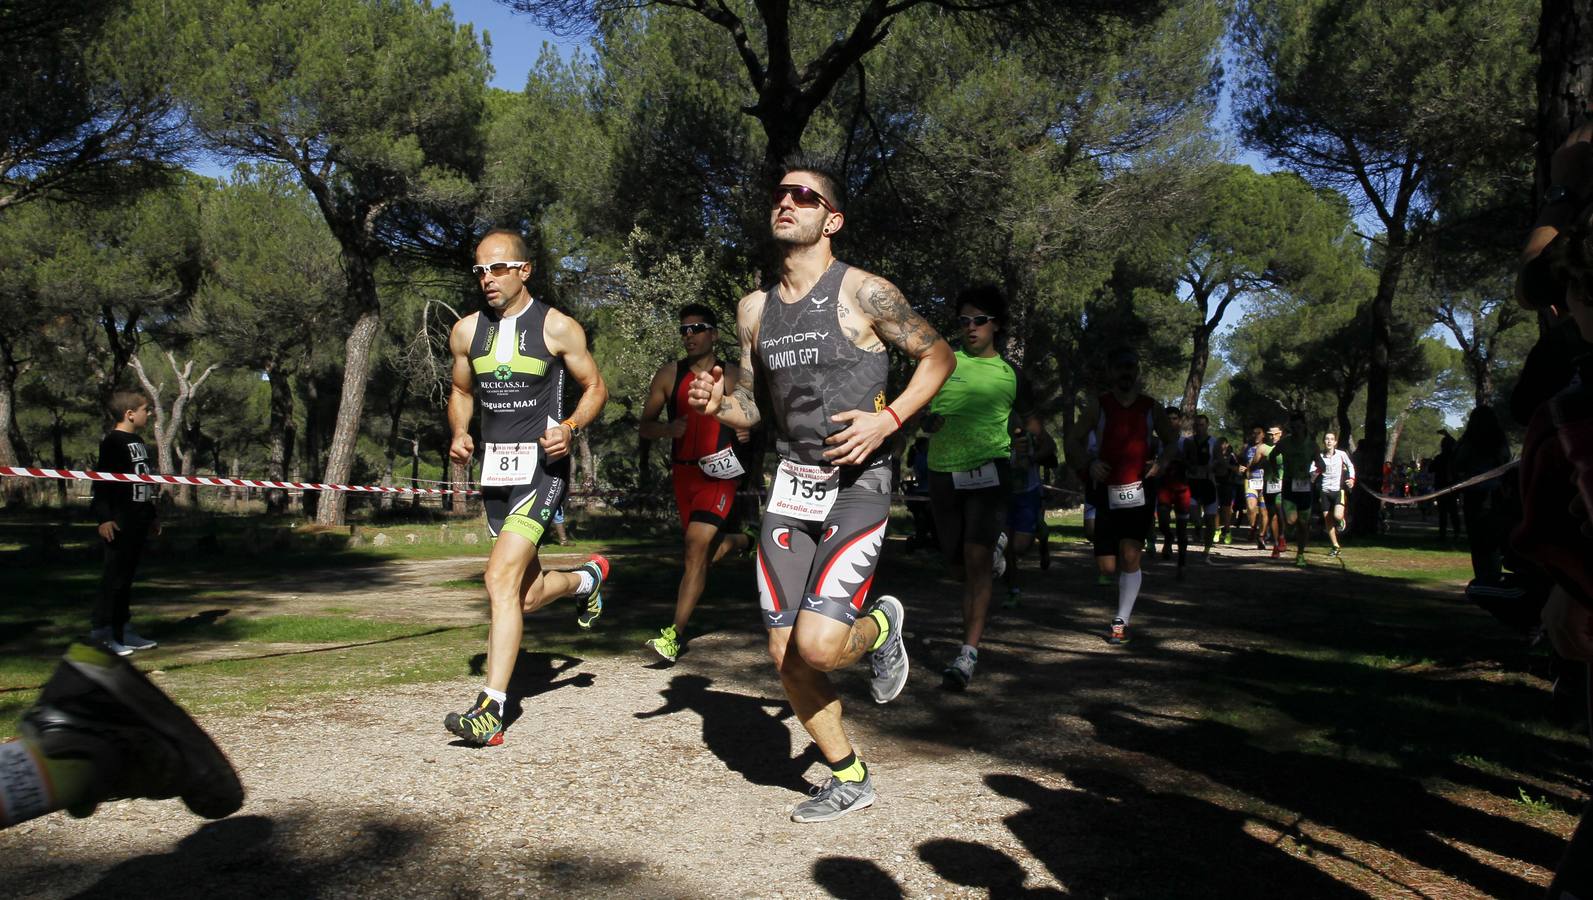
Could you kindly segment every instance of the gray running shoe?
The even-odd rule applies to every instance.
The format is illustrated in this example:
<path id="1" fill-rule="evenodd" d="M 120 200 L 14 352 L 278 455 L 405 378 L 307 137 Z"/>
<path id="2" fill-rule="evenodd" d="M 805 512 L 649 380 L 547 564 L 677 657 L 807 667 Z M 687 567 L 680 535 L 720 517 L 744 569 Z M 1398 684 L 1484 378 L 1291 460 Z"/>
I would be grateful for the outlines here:
<path id="1" fill-rule="evenodd" d="M 134 651 L 142 651 L 156 648 L 159 644 L 154 640 L 143 637 L 132 630 L 131 626 L 126 625 L 121 643 Z"/>
<path id="2" fill-rule="evenodd" d="M 134 648 L 116 640 L 112 634 L 111 628 L 93 629 L 90 633 L 90 639 L 103 645 L 111 652 L 118 656 L 123 657 L 129 656 L 134 652 Z"/>
<path id="3" fill-rule="evenodd" d="M 976 658 L 965 653 L 961 653 L 943 669 L 943 686 L 949 690 L 960 691 L 966 689 L 971 682 L 976 664 Z"/>
<path id="4" fill-rule="evenodd" d="M 70 647 L 33 706 L 24 713 L 18 730 L 47 756 L 91 760 L 94 764 L 94 780 L 84 803 L 69 810 L 76 816 L 89 815 L 97 803 L 113 799 L 138 797 L 158 799 L 180 796 L 191 811 L 207 818 L 225 817 L 239 808 L 245 794 L 232 765 L 203 729 L 139 671 L 104 648 L 76 643 Z"/>
<path id="5" fill-rule="evenodd" d="M 893 596 L 886 595 L 880 597 L 873 606 L 882 611 L 890 627 L 885 642 L 869 654 L 873 675 L 870 691 L 876 703 L 888 703 L 900 694 L 906 683 L 909 671 L 909 661 L 905 649 L 902 632 L 905 612 L 901 602 Z"/>
<path id="6" fill-rule="evenodd" d="M 1002 532 L 998 537 L 993 552 L 993 564 L 992 573 L 994 578 L 1000 578 L 1004 576 L 1006 570 L 1007 562 L 1004 555 L 1008 542 L 1006 533 Z"/>
<path id="7" fill-rule="evenodd" d="M 873 804 L 877 796 L 872 785 L 871 775 L 866 775 L 862 782 L 844 782 L 832 776 L 824 786 L 812 788 L 810 798 L 798 804 L 791 813 L 791 821 L 799 823 L 813 823 L 830 821 Z"/>

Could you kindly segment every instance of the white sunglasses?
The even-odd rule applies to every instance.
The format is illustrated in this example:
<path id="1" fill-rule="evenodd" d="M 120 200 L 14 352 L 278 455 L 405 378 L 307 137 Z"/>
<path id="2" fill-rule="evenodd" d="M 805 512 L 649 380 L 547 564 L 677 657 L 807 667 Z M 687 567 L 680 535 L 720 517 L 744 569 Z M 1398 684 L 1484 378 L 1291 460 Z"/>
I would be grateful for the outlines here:
<path id="1" fill-rule="evenodd" d="M 500 276 L 512 269 L 519 269 L 529 264 L 523 261 L 504 261 L 502 262 L 495 262 L 488 265 L 474 265 L 470 267 L 471 274 L 477 277 L 489 272 L 494 276 Z"/>

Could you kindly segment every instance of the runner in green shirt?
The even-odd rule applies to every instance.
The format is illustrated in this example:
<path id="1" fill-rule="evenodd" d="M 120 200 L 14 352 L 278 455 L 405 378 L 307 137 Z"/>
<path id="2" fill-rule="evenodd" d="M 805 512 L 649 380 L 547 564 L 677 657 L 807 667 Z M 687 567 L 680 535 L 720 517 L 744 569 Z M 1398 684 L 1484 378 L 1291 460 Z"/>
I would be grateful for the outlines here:
<path id="1" fill-rule="evenodd" d="M 971 682 L 998 568 L 1011 484 L 1009 417 L 1015 412 L 1025 420 L 1033 410 L 1032 394 L 1018 369 L 1000 356 L 997 345 L 1007 310 L 1006 298 L 994 287 L 969 288 L 957 297 L 958 322 L 963 339 L 955 370 L 931 402 L 923 430 L 931 433 L 928 454 L 931 504 L 942 551 L 949 562 L 964 567 L 964 644 L 943 673 L 947 689 L 962 690 Z"/>

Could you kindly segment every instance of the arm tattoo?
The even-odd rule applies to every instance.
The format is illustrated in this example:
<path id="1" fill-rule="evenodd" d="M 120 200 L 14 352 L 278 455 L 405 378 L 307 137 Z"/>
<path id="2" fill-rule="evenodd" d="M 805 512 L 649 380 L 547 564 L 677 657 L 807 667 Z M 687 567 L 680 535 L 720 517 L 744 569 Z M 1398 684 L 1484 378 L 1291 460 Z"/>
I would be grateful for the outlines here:
<path id="1" fill-rule="evenodd" d="M 761 421 L 761 415 L 755 399 L 753 336 L 751 328 L 743 327 L 739 329 L 742 357 L 738 372 L 737 382 L 732 391 L 728 392 L 723 400 L 726 405 L 733 405 L 740 415 L 749 421 L 751 427 L 756 427 Z"/>
<path id="2" fill-rule="evenodd" d="M 873 320 L 873 326 L 882 339 L 914 358 L 921 358 L 941 337 L 929 323 L 916 313 L 898 289 L 888 281 L 877 276 L 869 276 L 859 289 L 858 299 L 863 312 Z"/>

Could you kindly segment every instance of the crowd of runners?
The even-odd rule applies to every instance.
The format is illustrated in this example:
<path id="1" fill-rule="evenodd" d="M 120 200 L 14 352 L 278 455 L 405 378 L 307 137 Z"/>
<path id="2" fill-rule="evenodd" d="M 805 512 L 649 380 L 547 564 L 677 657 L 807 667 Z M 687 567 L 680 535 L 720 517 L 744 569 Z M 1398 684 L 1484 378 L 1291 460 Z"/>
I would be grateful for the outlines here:
<path id="1" fill-rule="evenodd" d="M 940 671 L 947 690 L 971 688 L 998 578 L 1007 578 L 1007 604 L 1019 603 L 1018 560 L 1035 547 L 1046 564 L 1045 481 L 1068 469 L 1083 487 L 1085 524 L 1102 584 L 1116 585 L 1116 613 L 1101 625 L 1104 642 L 1126 645 L 1148 557 L 1174 562 L 1181 579 L 1192 545 L 1205 565 L 1236 544 L 1305 566 L 1308 542 L 1318 521 L 1335 557 L 1356 469 L 1331 432 L 1316 440 L 1301 416 L 1252 429 L 1241 448 L 1211 433 L 1208 417 L 1161 405 L 1142 391 L 1139 356 L 1126 345 L 1108 352 L 1102 384 L 1058 445 L 1048 436 L 1025 374 L 1001 353 L 1008 303 L 995 287 L 973 287 L 955 297 L 955 351 L 888 280 L 835 259 L 831 240 L 846 222 L 839 182 L 821 165 L 803 160 L 789 165 L 771 195 L 769 229 L 782 259 L 777 278 L 738 301 L 735 324 L 741 359 L 733 363 L 715 354 L 720 322 L 712 307 L 693 303 L 677 311 L 684 356 L 659 366 L 642 409 L 641 437 L 671 443 L 670 471 L 683 539 L 684 566 L 672 620 L 646 643 L 651 653 L 672 664 L 685 649 L 710 564 L 733 555 L 751 554 L 772 665 L 793 710 L 831 769 L 831 778 L 790 814 L 796 822 L 822 822 L 868 807 L 877 797 L 868 767 L 848 738 L 833 674 L 867 660 L 873 700 L 890 703 L 908 682 L 904 605 L 896 597 L 872 595 L 906 436 L 920 430 L 927 438 L 911 481 L 927 501 L 936 543 L 961 584 L 962 641 Z M 484 575 L 491 608 L 485 682 L 465 710 L 446 714 L 443 725 L 467 745 L 500 745 L 525 615 L 562 597 L 575 598 L 579 626 L 591 628 L 601 616 L 610 563 L 598 555 L 573 570 L 544 569 L 537 552 L 567 494 L 572 441 L 601 414 L 608 392 L 579 323 L 530 295 L 531 254 L 519 233 L 495 229 L 480 239 L 473 268 L 487 307 L 460 320 L 452 331 L 451 457 L 465 463 L 480 455 L 486 523 L 495 540 Z M 242 795 L 222 756 L 184 714 L 102 644 L 75 646 L 22 722 L 22 740 L 0 746 L 0 811 L 7 825 L 60 807 L 82 812 L 106 797 L 181 795 L 200 814 L 226 814 Z M 763 470 L 753 444 L 760 428 L 772 438 L 772 478 L 755 480 L 763 506 L 755 530 L 745 530 L 738 487 Z M 900 393 L 888 395 L 887 374 L 893 352 L 911 366 Z M 579 402 L 567 403 L 566 382 L 580 385 Z M 469 427 L 480 405 L 479 448 Z"/>

